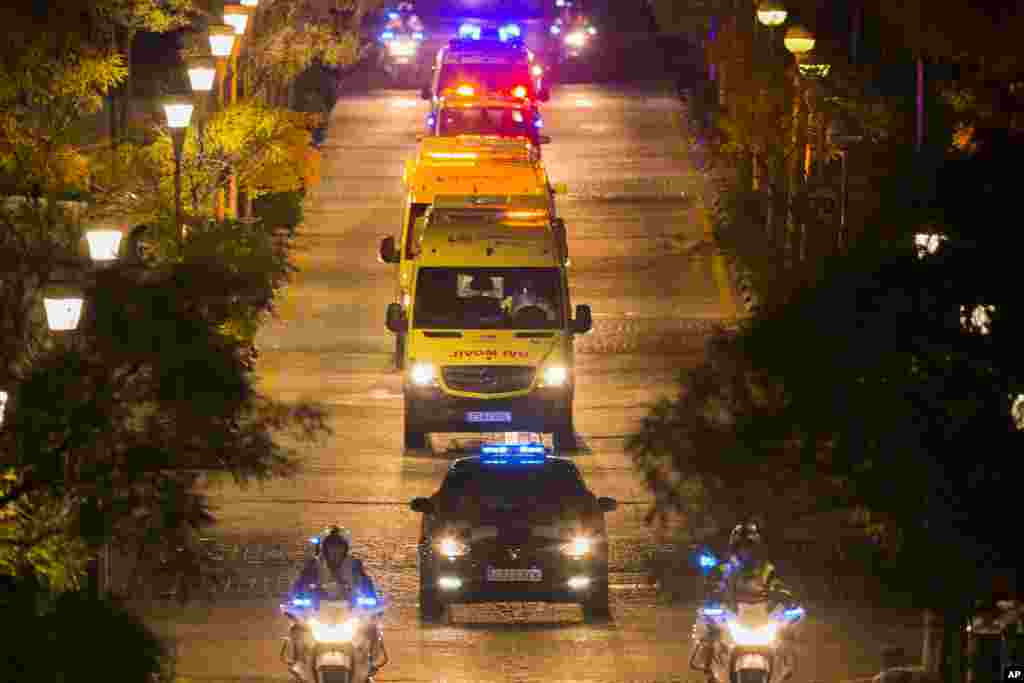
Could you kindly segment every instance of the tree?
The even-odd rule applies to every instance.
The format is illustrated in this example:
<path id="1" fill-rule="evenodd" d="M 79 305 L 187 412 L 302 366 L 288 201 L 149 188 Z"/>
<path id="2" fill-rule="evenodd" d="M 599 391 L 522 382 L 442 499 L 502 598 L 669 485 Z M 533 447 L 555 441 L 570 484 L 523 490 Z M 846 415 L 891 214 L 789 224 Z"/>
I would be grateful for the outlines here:
<path id="1" fill-rule="evenodd" d="M 949 643 L 961 637 L 963 618 L 995 569 L 1017 566 L 1015 536 L 995 500 L 1012 499 L 1016 479 L 1006 463 L 1022 447 L 1024 433 L 1015 426 L 1010 407 L 1024 391 L 1024 373 L 1013 323 L 1020 305 L 1000 275 L 1012 268 L 1019 241 L 973 235 L 970 241 L 949 242 L 938 254 L 920 260 L 910 247 L 861 248 L 848 258 L 830 264 L 818 281 L 794 294 L 790 302 L 762 310 L 737 330 L 715 336 L 705 363 L 681 376 L 679 395 L 656 406 L 627 446 L 657 499 L 659 514 L 687 513 L 692 505 L 722 521 L 750 512 L 768 516 L 775 528 L 831 513 L 844 517 L 874 544 L 890 590 L 911 595 L 918 606 L 944 613 Z M 961 318 L 981 305 L 995 306 L 985 327 Z M 943 664 L 949 680 L 955 680 L 951 658 Z"/>

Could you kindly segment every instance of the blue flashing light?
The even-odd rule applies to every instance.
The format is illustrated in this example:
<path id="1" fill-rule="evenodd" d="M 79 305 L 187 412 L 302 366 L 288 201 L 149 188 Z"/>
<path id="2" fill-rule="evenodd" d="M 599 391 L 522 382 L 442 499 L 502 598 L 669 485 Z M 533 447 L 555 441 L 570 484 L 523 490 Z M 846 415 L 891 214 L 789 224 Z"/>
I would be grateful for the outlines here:
<path id="1" fill-rule="evenodd" d="M 318 537 L 310 537 L 310 542 L 315 545 L 319 544 L 320 540 Z"/>
<path id="2" fill-rule="evenodd" d="M 460 38 L 469 38 L 475 40 L 479 40 L 481 36 L 481 30 L 480 26 L 474 24 L 466 23 L 459 26 L 458 34 Z"/>
<path id="3" fill-rule="evenodd" d="M 375 607 L 377 604 L 377 599 L 373 597 L 359 596 L 357 599 L 357 605 L 363 607 Z"/>
<path id="4" fill-rule="evenodd" d="M 390 40 L 394 38 L 394 33 L 391 31 L 385 31 L 380 35 L 381 40 Z"/>
<path id="5" fill-rule="evenodd" d="M 725 615 L 725 611 L 722 607 L 715 605 L 709 606 L 702 607 L 701 612 L 703 616 L 712 617 L 717 617 Z"/>
<path id="6" fill-rule="evenodd" d="M 303 607 L 308 607 L 312 605 L 312 600 L 309 598 L 295 598 L 291 601 L 293 605 Z"/>
<path id="7" fill-rule="evenodd" d="M 534 126 L 539 129 L 543 127 L 543 120 L 539 117 L 538 116 L 534 122 Z"/>
<path id="8" fill-rule="evenodd" d="M 427 126 L 431 128 L 435 125 L 436 120 L 434 116 L 430 114 L 427 118 Z"/>
<path id="9" fill-rule="evenodd" d="M 552 25 L 550 28 L 550 33 L 554 35 L 558 35 L 559 34 L 561 30 L 559 26 L 557 25 Z"/>
<path id="10" fill-rule="evenodd" d="M 566 4 L 565 0 L 556 0 L 556 7 L 564 7 Z"/>
<path id="11" fill-rule="evenodd" d="M 510 38 L 517 38 L 521 36 L 521 32 L 520 27 L 516 24 L 511 24 L 500 27 L 499 32 L 499 37 L 502 42 L 506 41 Z"/>
<path id="12" fill-rule="evenodd" d="M 421 42 L 424 38 L 424 34 L 419 31 L 415 31 L 417 32 L 413 32 L 412 36 L 414 40 L 421 40 Z"/>
<path id="13" fill-rule="evenodd" d="M 399 14 L 396 12 L 388 12 L 387 16 L 388 16 L 389 19 L 394 20 L 399 18 Z"/>
<path id="14" fill-rule="evenodd" d="M 784 611 L 783 616 L 787 619 L 791 620 L 795 620 L 800 618 L 804 616 L 805 612 L 803 608 L 798 606 L 798 607 L 791 608 Z"/>
<path id="15" fill-rule="evenodd" d="M 502 445 L 486 444 L 481 447 L 481 462 L 485 464 L 502 465 L 517 465 L 540 464 L 545 463 L 546 450 L 543 444 L 506 444 Z"/>
<path id="16" fill-rule="evenodd" d="M 705 552 L 700 555 L 699 560 L 699 564 L 701 568 L 709 569 L 715 567 L 718 563 L 717 558 L 713 555 L 709 553 Z"/>

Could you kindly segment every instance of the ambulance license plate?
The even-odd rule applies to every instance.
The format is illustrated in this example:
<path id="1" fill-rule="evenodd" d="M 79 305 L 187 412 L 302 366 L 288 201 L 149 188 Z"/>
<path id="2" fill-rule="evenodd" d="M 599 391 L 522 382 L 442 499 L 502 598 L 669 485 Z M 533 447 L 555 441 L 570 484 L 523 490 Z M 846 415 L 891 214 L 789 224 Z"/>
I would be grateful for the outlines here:
<path id="1" fill-rule="evenodd" d="M 472 423 L 501 423 L 499 422 L 510 423 L 512 420 L 511 412 L 503 411 L 486 411 L 482 412 L 466 412 L 466 421 Z"/>

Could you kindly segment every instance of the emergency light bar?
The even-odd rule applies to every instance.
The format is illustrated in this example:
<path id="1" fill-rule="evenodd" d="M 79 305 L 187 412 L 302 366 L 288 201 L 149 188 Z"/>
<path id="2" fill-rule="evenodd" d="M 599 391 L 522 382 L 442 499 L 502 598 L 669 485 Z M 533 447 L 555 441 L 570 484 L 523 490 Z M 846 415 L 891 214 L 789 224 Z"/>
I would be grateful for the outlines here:
<path id="1" fill-rule="evenodd" d="M 503 26 L 499 28 L 499 37 L 502 42 L 506 42 L 510 38 L 517 38 L 521 36 L 521 32 L 520 27 L 516 24 L 508 24 L 510 25 Z"/>
<path id="2" fill-rule="evenodd" d="M 725 615 L 725 610 L 721 606 L 715 605 L 703 606 L 700 613 L 704 616 L 713 617 L 719 617 Z"/>
<path id="3" fill-rule="evenodd" d="M 373 597 L 359 596 L 357 599 L 357 605 L 364 607 L 373 607 L 377 605 L 377 599 Z"/>
<path id="4" fill-rule="evenodd" d="M 465 23 L 459 26 L 458 33 L 459 38 L 469 38 L 475 40 L 479 40 L 481 36 L 481 30 L 480 26 L 473 24 Z"/>
<path id="5" fill-rule="evenodd" d="M 292 604 L 296 606 L 304 607 L 308 607 L 312 605 L 312 600 L 309 598 L 305 598 L 297 597 L 292 600 Z"/>
<path id="6" fill-rule="evenodd" d="M 545 463 L 546 449 L 543 444 L 483 444 L 481 448 L 480 462 L 484 464 L 512 465 L 541 464 Z"/>
<path id="7" fill-rule="evenodd" d="M 801 606 L 796 607 L 784 610 L 783 615 L 786 619 L 795 620 L 801 618 L 805 613 L 804 609 Z"/>
<path id="8" fill-rule="evenodd" d="M 394 33 L 391 31 L 385 31 L 381 33 L 380 40 L 385 41 L 390 40 L 394 38 Z"/>
<path id="9" fill-rule="evenodd" d="M 431 158 L 450 159 L 476 159 L 478 154 L 471 152 L 432 152 L 428 154 Z"/>
<path id="10" fill-rule="evenodd" d="M 700 555 L 699 560 L 699 564 L 701 568 L 709 569 L 715 567 L 718 563 L 717 558 L 713 555 L 709 553 L 705 552 Z"/>
<path id="11" fill-rule="evenodd" d="M 424 34 L 419 31 L 415 31 L 417 32 L 413 32 L 412 36 L 414 40 L 418 40 L 422 41 L 424 38 Z"/>
<path id="12" fill-rule="evenodd" d="M 319 544 L 320 540 L 318 537 L 312 537 L 311 539 L 310 537 L 310 542 L 315 545 L 318 544 Z"/>

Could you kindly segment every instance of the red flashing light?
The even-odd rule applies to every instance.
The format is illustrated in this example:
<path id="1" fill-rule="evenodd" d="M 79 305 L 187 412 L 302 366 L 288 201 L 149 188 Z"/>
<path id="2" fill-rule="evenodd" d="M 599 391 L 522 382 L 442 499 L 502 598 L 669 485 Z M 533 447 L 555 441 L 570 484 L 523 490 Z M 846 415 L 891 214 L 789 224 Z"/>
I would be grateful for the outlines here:
<path id="1" fill-rule="evenodd" d="M 512 91 L 513 96 L 524 99 L 527 97 L 527 90 L 525 86 L 520 85 L 515 87 Z"/>

